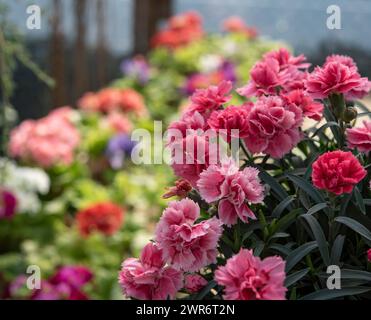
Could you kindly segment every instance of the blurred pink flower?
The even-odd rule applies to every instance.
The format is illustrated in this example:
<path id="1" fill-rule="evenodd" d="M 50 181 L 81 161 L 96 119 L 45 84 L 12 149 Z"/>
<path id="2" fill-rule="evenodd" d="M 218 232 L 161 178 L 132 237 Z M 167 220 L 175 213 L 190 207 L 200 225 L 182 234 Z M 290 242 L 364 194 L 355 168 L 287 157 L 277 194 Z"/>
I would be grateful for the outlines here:
<path id="1" fill-rule="evenodd" d="M 169 266 L 165 266 L 165 263 L 162 257 L 162 251 L 155 245 L 151 243 L 144 247 L 144 248 L 139 259 L 131 258 L 124 261 L 122 265 L 122 269 L 119 275 L 119 282 L 125 294 L 130 297 L 142 300 L 165 300 L 169 298 L 174 299 L 176 294 L 183 286 L 183 277 L 182 273 Z"/>
<path id="2" fill-rule="evenodd" d="M 257 36 L 257 31 L 255 28 L 247 26 L 243 20 L 238 16 L 232 16 L 223 21 L 223 30 L 227 32 L 236 33 L 240 33 L 244 34 L 250 38 L 256 38 Z"/>
<path id="3" fill-rule="evenodd" d="M 258 176 L 259 172 L 256 168 L 248 167 L 240 171 L 238 167 L 232 159 L 228 159 L 227 161 L 223 161 L 220 166 L 211 165 L 208 169 L 201 173 L 200 178 L 197 184 L 201 197 L 209 203 L 215 202 L 220 200 L 218 210 L 219 217 L 222 222 L 227 225 L 232 225 L 237 223 L 237 218 L 239 218 L 244 222 L 248 222 L 248 218 L 252 219 L 256 219 L 254 214 L 247 204 L 248 203 L 258 204 L 263 202 L 264 196 L 264 189 Z"/>
<path id="4" fill-rule="evenodd" d="M 285 300 L 285 294 L 287 290 L 284 286 L 285 274 L 285 263 L 281 257 L 276 256 L 272 257 L 268 257 L 262 260 L 258 257 L 254 257 L 252 250 L 242 249 L 240 252 L 228 260 L 226 265 L 218 268 L 215 273 L 215 280 L 220 285 L 225 286 L 224 294 L 223 298 L 227 300 Z"/>
<path id="5" fill-rule="evenodd" d="M 65 109 L 61 112 L 57 109 L 48 116 L 39 120 L 29 120 L 25 121 L 11 132 L 9 147 L 9 151 L 11 156 L 18 158 L 24 161 L 34 163 L 42 167 L 47 168 L 60 163 L 66 165 L 71 164 L 74 157 L 74 152 L 80 142 L 80 134 L 71 121 L 67 119 Z"/>
<path id="6" fill-rule="evenodd" d="M 345 94 L 346 99 L 363 98 L 371 89 L 371 82 L 366 78 L 361 78 L 355 65 L 354 65 L 347 59 L 344 64 L 344 59 L 336 56 L 329 59 L 323 67 L 316 67 L 314 71 L 309 75 L 306 84 L 308 92 L 312 97 L 322 99 L 328 97 L 333 94 Z"/>
<path id="7" fill-rule="evenodd" d="M 209 283 L 203 277 L 197 274 L 189 274 L 185 276 L 185 288 L 189 293 L 193 294 L 197 293 L 207 285 Z"/>
<path id="8" fill-rule="evenodd" d="M 371 150 L 371 120 L 367 120 L 369 121 L 363 121 L 363 127 L 359 127 L 348 129 L 346 130 L 347 136 L 348 147 L 352 149 L 353 149 L 357 148 L 360 152 L 369 153 Z"/>
<path id="9" fill-rule="evenodd" d="M 371 247 L 367 252 L 367 258 L 370 263 L 371 261 Z"/>
<path id="10" fill-rule="evenodd" d="M 117 133 L 130 133 L 133 127 L 133 126 L 130 120 L 125 116 L 121 113 L 116 111 L 113 111 L 108 114 L 105 120 L 109 128 L 113 130 Z"/>
<path id="11" fill-rule="evenodd" d="M 59 269 L 50 279 L 42 281 L 41 284 L 41 288 L 34 290 L 31 296 L 31 300 L 86 300 L 89 298 L 83 290 L 83 287 L 90 282 L 93 278 L 93 274 L 88 268 L 80 266 L 64 266 Z"/>
<path id="12" fill-rule="evenodd" d="M 253 107 L 249 109 L 248 121 L 249 125 L 249 132 L 245 140 L 248 150 L 253 153 L 262 153 L 270 155 L 271 157 L 279 159 L 292 150 L 303 137 L 299 129 L 303 121 L 303 112 L 299 107 L 292 103 L 286 104 L 282 98 L 277 96 L 263 97 L 259 98 Z"/>
<path id="13" fill-rule="evenodd" d="M 335 54 L 328 56 L 326 59 L 324 66 L 333 62 L 334 62 L 348 66 L 350 68 L 355 68 L 355 70 L 358 70 L 358 68 L 355 62 L 351 57 L 343 55 L 338 55 Z"/>
<path id="14" fill-rule="evenodd" d="M 180 201 L 172 201 L 164 212 L 156 228 L 156 235 L 155 239 L 158 245 L 163 250 L 163 259 L 178 270 L 182 270 L 188 272 L 195 272 L 208 265 L 216 262 L 217 250 L 218 241 L 222 233 L 221 222 L 214 217 L 196 224 L 196 220 L 200 217 L 200 209 L 198 204 L 187 198 Z"/>
<path id="15" fill-rule="evenodd" d="M 315 187 L 326 190 L 335 194 L 339 195 L 352 192 L 355 185 L 359 183 L 366 175 L 367 173 L 358 160 L 351 152 L 345 152 L 338 150 L 336 151 L 328 152 L 320 156 L 312 165 L 312 180 Z"/>

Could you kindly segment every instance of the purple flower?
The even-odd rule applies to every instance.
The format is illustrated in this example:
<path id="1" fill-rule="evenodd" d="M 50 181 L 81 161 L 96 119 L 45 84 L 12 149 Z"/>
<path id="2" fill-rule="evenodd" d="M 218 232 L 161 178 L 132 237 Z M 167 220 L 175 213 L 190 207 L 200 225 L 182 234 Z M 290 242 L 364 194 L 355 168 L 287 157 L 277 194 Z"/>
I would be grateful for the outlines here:
<path id="1" fill-rule="evenodd" d="M 124 60 L 121 65 L 121 70 L 125 76 L 133 78 L 137 80 L 142 84 L 144 84 L 148 82 L 150 74 L 150 67 L 146 60 L 143 56 L 139 55 L 131 59 Z"/>
<path id="2" fill-rule="evenodd" d="M 109 160 L 110 164 L 113 169 L 118 169 L 122 167 L 126 156 L 130 156 L 132 151 L 136 144 L 135 142 L 131 140 L 130 136 L 123 134 L 118 134 L 109 140 L 106 150 L 106 154 Z"/>
<path id="3" fill-rule="evenodd" d="M 237 81 L 237 77 L 236 73 L 235 66 L 232 62 L 226 61 L 222 64 L 221 68 L 221 72 L 223 73 L 224 80 L 229 81 L 230 81 L 233 83 L 235 83 Z"/>
<path id="4" fill-rule="evenodd" d="M 0 188 L 0 219 L 9 219 L 13 217 L 16 212 L 17 204 L 17 200 L 14 194 L 9 191 Z"/>

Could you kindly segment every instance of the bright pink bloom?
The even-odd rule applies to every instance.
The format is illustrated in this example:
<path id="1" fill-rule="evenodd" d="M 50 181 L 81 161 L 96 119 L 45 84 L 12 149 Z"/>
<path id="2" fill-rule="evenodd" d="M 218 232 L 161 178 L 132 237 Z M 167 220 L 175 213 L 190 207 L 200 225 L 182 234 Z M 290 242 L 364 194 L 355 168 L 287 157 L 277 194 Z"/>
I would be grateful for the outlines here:
<path id="1" fill-rule="evenodd" d="M 139 259 L 131 258 L 124 261 L 122 265 L 122 269 L 119 275 L 119 282 L 121 285 L 124 292 L 127 296 L 142 300 L 165 300 L 169 298 L 174 299 L 176 294 L 183 286 L 183 278 L 182 273 L 169 266 L 165 266 L 165 263 L 162 257 L 162 251 L 155 245 L 150 242 L 143 250 Z"/>
<path id="2" fill-rule="evenodd" d="M 371 121 L 369 120 L 363 122 L 363 127 L 359 127 L 348 129 L 346 130 L 347 134 L 347 140 L 349 148 L 354 149 L 356 148 L 361 152 L 367 153 L 371 151 Z"/>
<path id="3" fill-rule="evenodd" d="M 227 161 L 223 161 L 220 166 L 211 165 L 208 169 L 201 173 L 200 178 L 197 184 L 200 194 L 204 200 L 210 203 L 220 200 L 218 210 L 219 217 L 222 222 L 227 225 L 232 225 L 237 223 L 237 218 L 239 218 L 244 222 L 248 222 L 248 218 L 252 219 L 256 219 L 254 214 L 247 204 L 248 203 L 258 204 L 263 202 L 264 196 L 264 189 L 258 176 L 259 172 L 256 168 L 248 167 L 241 171 L 232 159 L 228 159 Z"/>
<path id="4" fill-rule="evenodd" d="M 243 138 L 247 137 L 249 131 L 248 124 L 248 118 L 249 110 L 254 104 L 250 103 L 239 107 L 235 106 L 230 106 L 222 110 L 214 111 L 211 115 L 208 121 L 209 126 L 213 129 L 221 133 L 225 130 L 228 137 L 228 141 L 230 142 L 231 138 Z M 238 130 L 238 134 L 234 134 L 233 130 Z"/>
<path id="5" fill-rule="evenodd" d="M 125 116 L 121 113 L 117 112 L 114 111 L 109 113 L 106 119 L 105 119 L 108 126 L 117 133 L 130 133 L 133 127 L 131 121 Z"/>
<path id="6" fill-rule="evenodd" d="M 351 65 L 349 61 L 344 63 L 344 59 L 332 58 L 322 67 L 316 67 L 314 71 L 309 75 L 306 84 L 307 89 L 313 98 L 320 98 L 320 99 L 328 97 L 333 94 L 344 94 L 347 99 L 362 98 L 371 90 L 371 82 L 366 78 L 361 78 L 355 66 Z"/>
<path id="7" fill-rule="evenodd" d="M 12 192 L 11 192 L 0 187 L 0 220 L 3 219 L 9 219 L 13 217 L 16 212 L 17 206 L 17 199 Z"/>
<path id="8" fill-rule="evenodd" d="M 330 63 L 334 62 L 348 66 L 350 68 L 355 68 L 357 71 L 358 69 L 358 68 L 355 62 L 351 57 L 343 55 L 338 55 L 334 54 L 327 57 L 324 66 L 325 66 Z"/>
<path id="9" fill-rule="evenodd" d="M 367 173 L 358 160 L 351 152 L 345 152 L 338 150 L 339 151 L 328 152 L 320 156 L 312 165 L 312 180 L 315 187 L 326 190 L 335 194 L 339 195 L 352 192 L 355 185 L 359 183 L 366 175 Z"/>
<path id="10" fill-rule="evenodd" d="M 93 277 L 93 273 L 87 267 L 81 266 L 62 266 L 57 272 L 48 282 L 55 284 L 60 283 L 66 283 L 73 287 L 78 288 L 86 284 L 91 281 Z"/>
<path id="11" fill-rule="evenodd" d="M 10 138 L 9 151 L 12 156 L 27 162 L 31 162 L 41 166 L 47 168 L 60 163 L 66 165 L 72 163 L 74 156 L 74 152 L 80 142 L 80 134 L 71 121 L 67 117 L 66 109 L 64 107 L 62 112 L 54 111 L 48 116 L 39 120 L 29 120 L 25 121 L 18 127 L 13 130 Z"/>
<path id="12" fill-rule="evenodd" d="M 218 268 L 215 274 L 215 280 L 220 285 L 225 286 L 223 299 L 228 300 L 285 300 L 285 294 L 287 290 L 284 286 L 285 274 L 285 263 L 281 257 L 275 256 L 266 258 L 262 260 L 258 257 L 254 257 L 252 250 L 241 249 L 240 252 L 228 260 L 226 265 Z"/>
<path id="13" fill-rule="evenodd" d="M 172 163 L 171 165 L 176 175 L 189 181 L 194 188 L 200 175 L 200 173 L 211 165 L 219 163 L 219 150 L 218 152 L 219 145 L 216 143 L 209 143 L 209 137 L 206 135 L 198 135 L 197 132 L 190 130 L 184 139 L 179 140 L 181 141 L 176 140 L 171 146 L 172 150 Z"/>
<path id="14" fill-rule="evenodd" d="M 220 109 L 222 106 L 224 104 L 231 100 L 232 96 L 229 94 L 232 89 L 232 83 L 229 81 L 223 81 L 217 86 L 211 86 L 206 89 L 199 89 L 192 95 L 191 100 L 191 104 L 188 111 L 192 113 L 198 111 L 202 116 L 208 117 L 212 111 Z"/>
<path id="15" fill-rule="evenodd" d="M 245 139 L 246 144 L 249 150 L 253 153 L 263 153 L 279 159 L 292 150 L 303 137 L 299 129 L 303 122 L 302 111 L 299 107 L 292 103 L 286 104 L 282 98 L 277 96 L 270 96 L 268 97 L 260 97 L 253 107 L 250 110 L 248 118 L 249 128 L 249 133 Z"/>
<path id="16" fill-rule="evenodd" d="M 195 272 L 208 265 L 216 262 L 217 250 L 218 241 L 222 233 L 222 229 L 220 221 L 214 217 L 196 224 L 195 222 L 200 216 L 200 209 L 198 204 L 187 198 L 180 201 L 172 201 L 164 212 L 156 228 L 156 235 L 155 239 L 158 245 L 163 251 L 163 259 L 178 270 L 182 270 L 188 272 Z"/>
<path id="17" fill-rule="evenodd" d="M 185 288 L 189 293 L 193 294 L 197 293 L 207 285 L 208 283 L 202 276 L 195 274 L 190 274 L 185 276 Z"/>
<path id="18" fill-rule="evenodd" d="M 277 94 L 280 90 L 286 92 L 304 87 L 304 81 L 307 75 L 306 72 L 310 64 L 306 63 L 306 59 L 304 55 L 301 55 L 297 57 L 292 56 L 287 49 L 282 48 L 277 51 L 270 52 L 264 55 L 263 59 L 256 63 L 250 73 L 251 79 L 247 85 L 237 90 L 238 93 L 243 96 L 248 97 Z"/>
<path id="19" fill-rule="evenodd" d="M 300 89 L 298 89 L 290 92 L 283 96 L 285 100 L 289 103 L 293 103 L 298 107 L 302 109 L 303 113 L 304 116 L 317 121 L 321 121 L 324 107 L 322 103 L 317 102 L 307 94 L 306 94 L 304 90 Z"/>
<path id="20" fill-rule="evenodd" d="M 370 263 L 371 261 L 371 247 L 367 252 L 367 258 Z"/>

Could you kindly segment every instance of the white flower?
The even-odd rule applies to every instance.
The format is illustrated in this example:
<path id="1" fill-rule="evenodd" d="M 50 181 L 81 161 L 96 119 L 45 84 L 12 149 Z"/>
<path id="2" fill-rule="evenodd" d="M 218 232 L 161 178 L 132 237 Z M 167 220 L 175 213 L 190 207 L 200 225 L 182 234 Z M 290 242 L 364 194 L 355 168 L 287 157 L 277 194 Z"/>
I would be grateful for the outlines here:
<path id="1" fill-rule="evenodd" d="M 5 188 L 14 193 L 18 201 L 18 211 L 21 212 L 35 213 L 39 211 L 41 207 L 41 203 L 39 198 L 39 194 L 47 194 L 50 189 L 50 180 L 48 175 L 43 170 L 36 168 L 18 167 L 14 162 L 0 157 L 0 169 L 4 175 L 2 183 Z"/>
<path id="2" fill-rule="evenodd" d="M 201 72 L 205 72 L 206 73 L 215 71 L 220 67 L 223 62 L 223 60 L 221 56 L 213 54 L 207 54 L 209 55 L 205 55 L 200 58 L 199 65 Z"/>

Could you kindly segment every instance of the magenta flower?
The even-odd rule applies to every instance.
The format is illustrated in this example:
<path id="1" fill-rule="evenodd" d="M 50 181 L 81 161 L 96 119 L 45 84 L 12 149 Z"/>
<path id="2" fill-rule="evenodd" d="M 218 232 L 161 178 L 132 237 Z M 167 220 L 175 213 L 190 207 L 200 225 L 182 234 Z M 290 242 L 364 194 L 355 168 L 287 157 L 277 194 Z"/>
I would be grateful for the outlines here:
<path id="1" fill-rule="evenodd" d="M 222 233 L 222 229 L 220 221 L 214 217 L 196 224 L 196 221 L 200 216 L 200 210 L 199 205 L 187 198 L 180 201 L 170 202 L 169 206 L 164 212 L 156 228 L 156 235 L 155 239 L 159 247 L 163 252 L 163 257 L 165 261 L 171 264 L 174 268 L 188 272 L 195 272 L 208 265 L 216 262 L 217 250 L 218 241 Z"/>
<path id="2" fill-rule="evenodd" d="M 370 263 L 371 261 L 371 247 L 367 252 L 367 258 Z"/>
<path id="3" fill-rule="evenodd" d="M 249 103 L 239 107 L 235 106 L 230 106 L 222 110 L 214 111 L 210 116 L 208 123 L 211 128 L 221 133 L 224 131 L 226 131 L 228 143 L 233 138 L 243 138 L 247 137 L 249 130 L 248 124 L 248 120 L 249 109 L 254 105 L 251 103 Z M 233 130 L 238 130 L 235 135 Z"/>
<path id="4" fill-rule="evenodd" d="M 363 122 L 363 127 L 359 127 L 348 129 L 346 130 L 347 136 L 348 147 L 352 149 L 356 148 L 361 152 L 365 153 L 369 153 L 371 150 L 371 121 L 369 120 Z"/>
<path id="5" fill-rule="evenodd" d="M 124 261 L 122 265 L 122 269 L 119 275 L 119 282 L 124 292 L 127 296 L 142 300 L 165 300 L 169 298 L 174 299 L 176 294 L 183 286 L 183 277 L 182 273 L 169 266 L 165 266 L 162 250 L 155 245 L 151 243 L 144 247 L 144 248 L 139 259 L 131 258 Z"/>
<path id="6" fill-rule="evenodd" d="M 314 120 L 319 121 L 322 119 L 323 111 L 324 107 L 322 103 L 317 102 L 311 97 L 307 94 L 302 89 L 298 89 L 290 92 L 282 96 L 287 103 L 291 103 L 302 109 L 303 114 L 304 116 Z"/>
<path id="7" fill-rule="evenodd" d="M 248 149 L 253 153 L 262 153 L 267 154 L 274 158 L 281 158 L 295 147 L 302 137 L 300 130 L 303 120 L 303 112 L 299 107 L 292 103 L 286 104 L 283 99 L 277 96 L 271 96 L 267 97 L 260 97 L 253 107 L 250 110 L 248 118 L 249 128 L 249 132 L 245 140 Z"/>
<path id="8" fill-rule="evenodd" d="M 3 190 L 0 186 L 0 220 L 3 219 L 11 219 L 14 215 L 16 213 L 17 205 L 17 199 L 13 193 L 4 189 Z"/>
<path id="9" fill-rule="evenodd" d="M 209 143 L 209 137 L 206 135 L 198 135 L 196 131 L 190 130 L 184 139 L 179 140 L 181 141 L 176 141 L 171 145 L 172 149 L 172 163 L 171 165 L 176 175 L 189 181 L 192 186 L 195 187 L 201 172 L 209 167 L 210 165 L 219 163 L 219 153 L 218 151 L 219 145 L 215 143 Z"/>
<path id="10" fill-rule="evenodd" d="M 197 274 L 189 274 L 185 276 L 185 288 L 189 293 L 193 294 L 197 293 L 207 285 L 209 283 L 203 277 Z"/>
<path id="11" fill-rule="evenodd" d="M 251 79 L 247 85 L 237 90 L 238 93 L 243 96 L 248 97 L 277 94 L 278 92 L 282 90 L 286 92 L 296 89 L 304 88 L 304 81 L 307 75 L 307 69 L 311 65 L 307 63 L 304 54 L 297 57 L 292 56 L 287 49 L 282 48 L 277 51 L 267 52 L 261 61 L 257 62 L 250 73 Z"/>
<path id="12" fill-rule="evenodd" d="M 248 222 L 248 218 L 252 219 L 256 219 L 255 215 L 249 207 L 248 203 L 258 204 L 263 202 L 264 196 L 264 188 L 258 176 L 259 172 L 256 168 L 248 167 L 241 171 L 232 159 L 225 161 L 220 166 L 212 165 L 208 169 L 201 173 L 200 178 L 197 184 L 200 194 L 204 200 L 210 203 L 219 201 L 219 205 L 218 212 L 220 220 L 225 224 L 229 226 L 237 223 L 237 218 L 239 218 L 244 222 Z"/>
<path id="13" fill-rule="evenodd" d="M 228 260 L 226 265 L 218 268 L 215 274 L 215 279 L 218 284 L 225 287 L 223 298 L 227 300 L 285 300 L 285 294 L 287 290 L 284 286 L 285 274 L 285 263 L 282 258 L 277 256 L 265 258 L 264 260 L 254 256 L 251 250 L 242 249 L 239 253 Z"/>
<path id="14" fill-rule="evenodd" d="M 319 189 L 323 189 L 335 194 L 340 195 L 346 193 L 351 193 L 353 190 L 355 185 L 359 183 L 367 174 L 367 173 L 357 158 L 350 152 L 345 152 L 340 150 L 325 153 L 318 158 L 312 165 L 312 181 L 315 187 Z"/>
<path id="15" fill-rule="evenodd" d="M 343 58 L 332 57 L 327 61 L 323 67 L 316 67 L 314 71 L 309 75 L 306 84 L 308 92 L 313 98 L 318 98 L 320 99 L 328 97 L 333 94 L 344 94 L 347 99 L 363 98 L 371 89 L 371 82 L 366 78 L 361 78 L 355 65 L 351 61 L 347 60 L 344 62 Z"/>
<path id="16" fill-rule="evenodd" d="M 231 100 L 232 97 L 229 94 L 232 89 L 232 83 L 229 81 L 223 81 L 217 86 L 211 86 L 206 89 L 200 89 L 195 92 L 191 98 L 191 105 L 189 109 L 192 113 L 196 111 L 203 115 L 207 117 L 211 112 L 220 108 L 224 104 Z"/>

